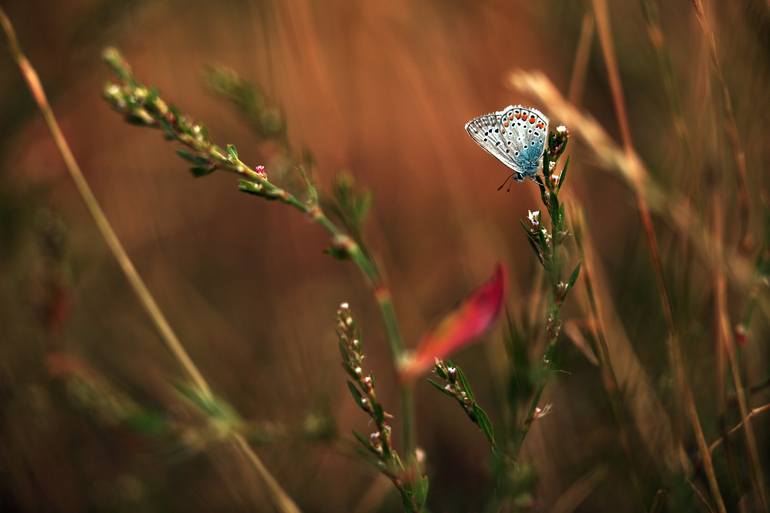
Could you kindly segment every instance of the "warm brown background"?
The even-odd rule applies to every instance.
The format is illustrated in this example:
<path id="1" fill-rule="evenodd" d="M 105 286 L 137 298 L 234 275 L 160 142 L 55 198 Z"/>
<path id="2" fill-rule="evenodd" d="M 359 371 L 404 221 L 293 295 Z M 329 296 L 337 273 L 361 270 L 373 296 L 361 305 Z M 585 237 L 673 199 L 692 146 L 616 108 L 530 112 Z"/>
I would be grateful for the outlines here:
<path id="1" fill-rule="evenodd" d="M 589 7 L 580 2 L 287 0 L 165 1 L 29 1 L 3 2 L 48 92 L 67 137 L 108 216 L 168 316 L 215 389 L 247 419 L 299 424 L 308 412 L 327 402 L 345 438 L 352 428 L 368 429 L 346 393 L 333 330 L 335 305 L 348 300 L 358 314 L 384 403 L 396 405 L 391 367 L 375 306 L 354 268 L 323 255 L 326 235 L 294 211 L 237 192 L 233 177 L 221 173 L 195 181 L 158 132 L 126 125 L 99 96 L 108 73 L 99 58 L 102 45 L 120 47 L 139 77 L 196 119 L 206 121 L 214 141 L 237 144 L 243 161 L 258 164 L 263 156 L 249 144 L 254 138 L 231 107 L 207 91 L 201 76 L 206 64 L 225 64 L 256 83 L 285 108 L 292 142 L 313 152 L 321 185 L 346 168 L 376 197 L 366 233 L 388 276 L 406 340 L 410 345 L 501 261 L 510 269 L 509 309 L 519 311 L 532 292 L 535 263 L 517 221 L 539 203 L 533 184 L 515 185 L 509 194 L 495 191 L 507 172 L 467 138 L 462 126 L 471 116 L 530 100 L 507 86 L 503 77 L 513 68 L 542 69 L 566 95 L 583 14 Z M 161 408 L 173 400 L 171 384 L 181 375 L 136 302 L 76 194 L 49 136 L 3 45 L 0 57 L 0 178 L 2 318 L 0 329 L 0 511 L 270 511 L 251 491 L 260 492 L 226 450 L 193 453 L 162 445 L 100 422 L 69 402 L 45 366 L 45 355 L 68 353 L 141 403 Z M 608 279 L 610 296 L 655 390 L 668 401 L 663 322 L 631 192 L 610 173 L 594 168 L 595 157 L 577 140 L 568 193 L 581 199 Z M 598 466 L 623 466 L 597 373 L 565 339 L 567 373 L 558 376 L 547 394 L 555 411 L 536 425 L 526 451 L 540 473 L 535 505 L 544 512 L 579 478 Z M 743 1 L 716 8 L 719 39 L 749 165 L 757 248 L 761 243 L 760 191 L 768 184 L 768 17 L 761 1 Z M 675 188 L 687 182 L 663 84 L 637 2 L 610 2 L 614 34 L 633 131 L 639 150 L 661 182 Z M 722 109 L 708 93 L 709 59 L 689 2 L 663 2 L 661 15 L 696 155 L 695 180 L 723 187 L 729 206 L 734 200 L 733 161 L 720 122 Z M 419 442 L 428 454 L 432 511 L 477 511 L 488 483 L 487 449 L 481 436 L 454 405 L 422 385 L 418 388 Z M 282 442 L 258 451 L 305 512 L 352 511 L 376 476 L 366 465 L 323 444 Z M 685 331 L 695 386 L 713 436 L 713 319 L 706 273 L 696 266 L 688 286 L 680 278 L 691 263 L 676 253 L 676 235 L 658 220 L 668 274 Z M 459 357 L 487 405 L 496 403 L 491 390 L 502 353 L 499 330 Z M 599 46 L 594 42 L 582 102 L 614 135 L 616 126 Z M 610 470 L 578 511 L 620 511 L 627 500 L 628 479 Z M 746 350 L 750 356 L 749 383 L 767 376 L 767 353 L 757 336 Z M 53 223 L 66 238 L 64 255 L 49 256 L 42 241 Z M 66 306 L 60 323 L 44 313 L 61 296 Z M 391 495 L 377 511 L 399 511 Z M 766 421 L 758 421 L 759 435 L 767 434 Z M 705 192 L 695 205 L 707 205 Z"/>

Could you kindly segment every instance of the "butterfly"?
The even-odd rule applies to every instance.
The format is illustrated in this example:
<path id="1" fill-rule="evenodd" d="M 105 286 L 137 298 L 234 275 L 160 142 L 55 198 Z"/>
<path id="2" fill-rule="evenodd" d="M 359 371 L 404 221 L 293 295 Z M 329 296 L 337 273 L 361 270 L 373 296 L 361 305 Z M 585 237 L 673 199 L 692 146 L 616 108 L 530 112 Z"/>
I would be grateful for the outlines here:
<path id="1" fill-rule="evenodd" d="M 549 124 L 548 118 L 536 109 L 519 105 L 507 107 L 501 111 L 483 115 L 470 120 L 465 126 L 466 131 L 477 144 L 513 171 L 511 178 L 516 182 L 535 178 L 538 171 L 542 166 Z M 506 184 L 502 184 L 498 190 Z"/>

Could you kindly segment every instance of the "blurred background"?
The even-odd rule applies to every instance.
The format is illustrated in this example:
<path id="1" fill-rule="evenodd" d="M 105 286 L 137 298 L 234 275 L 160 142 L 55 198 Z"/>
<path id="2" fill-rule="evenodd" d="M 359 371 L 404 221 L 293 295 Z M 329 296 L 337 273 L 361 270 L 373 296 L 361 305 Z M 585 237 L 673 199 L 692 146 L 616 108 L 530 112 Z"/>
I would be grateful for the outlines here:
<path id="1" fill-rule="evenodd" d="M 222 173 L 194 180 L 160 132 L 127 125 L 101 97 L 102 85 L 111 78 L 99 55 L 106 44 L 119 47 L 140 79 L 208 128 L 213 141 L 237 144 L 242 161 L 270 166 L 275 152 L 260 142 L 247 118 L 212 88 L 206 70 L 223 65 L 260 88 L 283 114 L 292 146 L 312 152 L 321 189 L 345 169 L 374 194 L 365 236 L 386 273 L 407 346 L 412 346 L 453 306 L 489 276 L 498 260 L 509 268 L 508 310 L 516 317 L 527 316 L 542 285 L 519 220 L 540 204 L 537 188 L 529 182 L 497 192 L 508 171 L 473 144 L 462 127 L 469 118 L 513 104 L 534 105 L 559 125 L 559 113 L 510 85 L 507 75 L 515 69 L 542 70 L 564 96 L 597 119 L 619 146 L 621 139 L 591 1 L 442 0 L 370 2 L 342 0 L 145 0 L 2 1 L 95 194 L 158 301 L 211 385 L 249 424 L 258 454 L 304 511 L 401 511 L 397 493 L 352 451 L 350 431 L 369 429 L 346 389 L 334 331 L 335 307 L 346 300 L 356 313 L 382 401 L 399 418 L 396 381 L 376 304 L 353 265 L 324 256 L 327 234 L 292 209 L 237 192 L 233 176 Z M 183 405 L 176 388 L 183 376 L 123 278 L 78 195 L 4 43 L 0 64 L 0 511 L 272 511 L 259 484 L 220 439 Z M 592 322 L 577 293 L 566 305 L 559 369 L 542 400 L 552 411 L 536 422 L 523 450 L 530 472 L 522 511 L 627 511 L 636 492 L 649 508 L 662 489 L 663 511 L 708 511 L 697 491 L 708 494 L 691 435 L 673 401 L 663 313 L 632 189 L 579 137 L 573 137 L 567 195 L 583 209 L 608 340 L 637 437 L 631 441 L 639 471 L 629 470 L 598 369 L 580 350 Z M 662 189 L 685 196 L 708 228 L 718 216 L 724 224 L 724 245 L 766 272 L 770 97 L 770 5 L 764 1 L 706 2 L 746 164 L 750 242 L 739 245 L 741 219 L 734 147 L 725 131 L 725 107 L 708 46 L 691 2 L 609 1 L 609 20 L 635 148 Z M 661 214 L 654 221 L 688 373 L 709 443 L 740 420 L 729 379 L 721 379 L 713 271 L 673 220 Z M 435 512 L 484 511 L 494 472 L 485 440 L 457 406 L 424 383 L 417 387 L 418 438 L 432 483 L 428 507 Z M 734 328 L 750 409 L 770 402 L 767 316 L 754 306 L 767 290 L 727 284 L 728 313 Z M 500 420 L 508 371 L 501 323 L 481 343 L 457 356 L 494 421 Z M 715 463 L 729 511 L 754 511 L 743 436 L 736 435 L 729 451 L 714 450 Z M 770 414 L 754 418 L 762 464 L 770 463 Z M 687 474 L 678 469 L 677 432 L 694 464 Z M 171 420 L 185 429 L 164 429 Z"/>

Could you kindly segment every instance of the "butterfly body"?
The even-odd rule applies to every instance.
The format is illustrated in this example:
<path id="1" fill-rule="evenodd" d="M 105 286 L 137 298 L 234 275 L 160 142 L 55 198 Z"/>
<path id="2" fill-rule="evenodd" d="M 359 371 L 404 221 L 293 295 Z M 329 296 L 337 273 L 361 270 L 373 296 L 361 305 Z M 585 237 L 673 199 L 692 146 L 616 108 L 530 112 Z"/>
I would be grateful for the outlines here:
<path id="1" fill-rule="evenodd" d="M 474 118 L 465 125 L 466 130 L 473 140 L 489 153 L 513 171 L 513 180 L 520 181 L 528 178 L 533 179 L 542 165 L 549 124 L 548 118 L 536 109 L 517 105 L 507 107 L 503 110 Z"/>

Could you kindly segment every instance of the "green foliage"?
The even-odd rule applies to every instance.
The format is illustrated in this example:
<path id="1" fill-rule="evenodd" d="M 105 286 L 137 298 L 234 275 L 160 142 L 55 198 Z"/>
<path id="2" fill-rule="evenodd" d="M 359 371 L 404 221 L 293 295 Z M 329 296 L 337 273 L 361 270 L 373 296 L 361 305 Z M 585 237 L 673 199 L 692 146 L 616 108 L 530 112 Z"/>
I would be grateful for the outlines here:
<path id="1" fill-rule="evenodd" d="M 444 394 L 456 400 L 463 409 L 470 420 L 479 427 L 487 439 L 493 452 L 497 451 L 497 444 L 495 440 L 494 429 L 488 416 L 475 399 L 471 386 L 461 368 L 451 361 L 437 360 L 433 370 L 435 375 L 442 380 L 443 384 L 429 379 L 430 384 Z"/>
<path id="2" fill-rule="evenodd" d="M 278 106 L 269 101 L 264 92 L 259 86 L 240 77 L 234 70 L 220 66 L 213 66 L 206 69 L 205 77 L 210 89 L 216 94 L 228 100 L 246 120 L 260 138 L 265 139 L 273 139 L 287 143 L 287 126 L 284 114 Z"/>
<path id="3" fill-rule="evenodd" d="M 337 312 L 337 332 L 343 368 L 350 378 L 347 382 L 347 387 L 357 406 L 369 416 L 375 428 L 368 438 L 356 432 L 352 432 L 361 447 L 364 458 L 391 480 L 401 495 L 404 507 L 409 512 L 416 513 L 423 512 L 428 491 L 428 478 L 420 472 L 418 465 L 405 466 L 393 445 L 392 430 L 388 420 L 393 416 L 386 412 L 377 397 L 373 375 L 365 371 L 363 364 L 365 357 L 362 346 L 360 333 L 347 303 L 342 303 Z"/>
<path id="4" fill-rule="evenodd" d="M 365 220 L 371 206 L 372 198 L 370 191 L 358 188 L 354 178 L 351 174 L 345 172 L 337 175 L 333 183 L 329 197 L 324 199 L 322 203 L 324 210 L 337 219 L 347 230 L 357 243 L 361 245 L 363 241 L 362 231 Z"/>
<path id="5" fill-rule="evenodd" d="M 232 427 L 240 425 L 242 421 L 233 407 L 220 398 L 212 396 L 203 392 L 195 387 L 180 383 L 175 386 L 180 394 L 201 411 L 204 416 Z"/>

